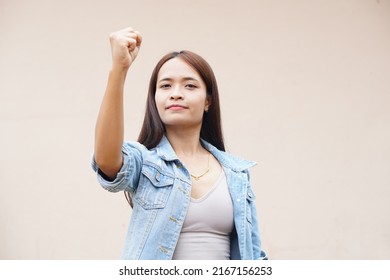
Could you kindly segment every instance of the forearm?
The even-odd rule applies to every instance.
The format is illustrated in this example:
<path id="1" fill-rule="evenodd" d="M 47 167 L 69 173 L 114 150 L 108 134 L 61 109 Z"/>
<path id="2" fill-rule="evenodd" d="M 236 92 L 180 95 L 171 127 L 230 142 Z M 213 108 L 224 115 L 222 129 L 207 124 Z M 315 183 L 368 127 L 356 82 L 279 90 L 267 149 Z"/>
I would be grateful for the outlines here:
<path id="1" fill-rule="evenodd" d="M 105 94 L 103 98 L 96 125 L 95 134 L 95 160 L 101 170 L 110 178 L 114 178 L 121 167 L 122 163 L 122 146 L 124 138 L 124 111 L 123 107 L 124 85 L 127 71 L 123 69 L 114 69 L 110 71 Z"/>

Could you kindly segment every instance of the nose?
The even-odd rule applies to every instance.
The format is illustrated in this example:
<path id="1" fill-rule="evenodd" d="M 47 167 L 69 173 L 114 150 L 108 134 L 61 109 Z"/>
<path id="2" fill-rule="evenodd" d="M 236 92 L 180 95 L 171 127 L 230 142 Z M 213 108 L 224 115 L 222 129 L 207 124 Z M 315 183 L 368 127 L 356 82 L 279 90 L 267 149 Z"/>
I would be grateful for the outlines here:
<path id="1" fill-rule="evenodd" d="M 171 92 L 170 99 L 175 100 L 183 99 L 183 95 L 181 90 L 179 86 L 175 86 L 175 88 L 174 86 Z"/>

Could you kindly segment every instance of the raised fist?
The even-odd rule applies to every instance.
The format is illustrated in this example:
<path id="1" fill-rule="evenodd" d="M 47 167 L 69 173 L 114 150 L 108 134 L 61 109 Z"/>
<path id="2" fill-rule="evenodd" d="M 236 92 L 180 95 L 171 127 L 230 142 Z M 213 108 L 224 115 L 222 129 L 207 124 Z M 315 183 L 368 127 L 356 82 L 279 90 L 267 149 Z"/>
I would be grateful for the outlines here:
<path id="1" fill-rule="evenodd" d="M 139 51 L 142 42 L 142 38 L 138 31 L 134 30 L 130 27 L 111 33 L 109 37 L 111 46 L 113 68 L 128 69 L 135 59 Z"/>

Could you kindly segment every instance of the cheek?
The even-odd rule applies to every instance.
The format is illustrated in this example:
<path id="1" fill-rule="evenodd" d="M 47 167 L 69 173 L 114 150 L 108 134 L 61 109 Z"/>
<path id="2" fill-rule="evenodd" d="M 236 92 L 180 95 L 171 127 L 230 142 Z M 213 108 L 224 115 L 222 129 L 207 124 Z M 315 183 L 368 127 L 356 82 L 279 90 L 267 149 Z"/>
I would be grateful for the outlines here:
<path id="1" fill-rule="evenodd" d="M 205 108 L 205 104 L 206 104 L 204 99 L 200 100 L 197 100 L 197 101 L 193 103 L 193 112 L 196 116 L 197 117 L 202 118 L 204 113 Z"/>
<path id="2" fill-rule="evenodd" d="M 157 109 L 160 110 L 160 109 L 163 105 L 164 102 L 163 101 L 161 97 L 161 95 L 159 95 L 156 91 L 155 97 L 155 101 Z"/>
<path id="3" fill-rule="evenodd" d="M 165 99 L 160 95 L 156 92 L 155 97 L 155 102 L 158 114 L 159 114 L 160 119 L 163 119 L 163 116 L 165 112 Z"/>

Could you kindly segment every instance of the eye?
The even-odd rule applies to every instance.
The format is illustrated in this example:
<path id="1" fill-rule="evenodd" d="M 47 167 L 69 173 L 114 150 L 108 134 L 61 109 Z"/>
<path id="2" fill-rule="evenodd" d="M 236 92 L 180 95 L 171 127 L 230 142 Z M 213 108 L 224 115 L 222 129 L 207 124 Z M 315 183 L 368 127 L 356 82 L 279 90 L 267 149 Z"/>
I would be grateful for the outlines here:
<path id="1" fill-rule="evenodd" d="M 160 88 L 165 89 L 170 87 L 170 84 L 162 84 L 161 83 Z"/>
<path id="2" fill-rule="evenodd" d="M 196 85 L 192 84 L 187 84 L 186 87 L 191 89 L 195 89 L 198 87 Z"/>

